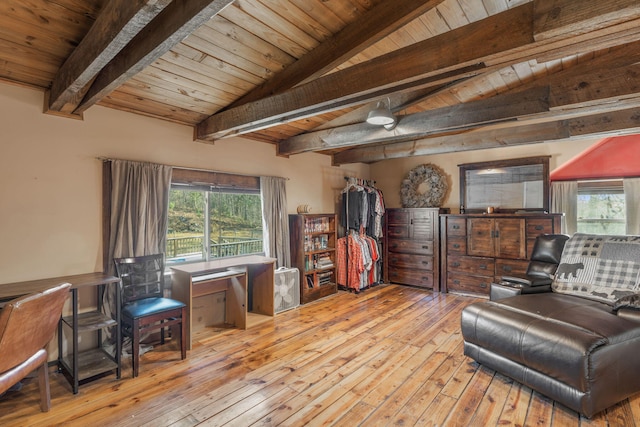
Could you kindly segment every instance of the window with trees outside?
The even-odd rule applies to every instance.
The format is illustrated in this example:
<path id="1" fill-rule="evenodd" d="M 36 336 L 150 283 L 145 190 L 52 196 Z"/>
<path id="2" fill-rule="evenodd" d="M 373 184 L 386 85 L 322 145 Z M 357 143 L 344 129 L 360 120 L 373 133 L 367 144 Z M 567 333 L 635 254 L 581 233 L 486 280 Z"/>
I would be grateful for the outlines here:
<path id="1" fill-rule="evenodd" d="M 577 219 L 577 231 L 582 233 L 605 234 L 626 234 L 625 198 L 622 180 L 605 180 L 603 181 L 579 181 L 578 186 Z"/>
<path id="2" fill-rule="evenodd" d="M 206 174 L 199 171 L 188 171 L 191 179 L 185 179 L 183 173 L 174 170 L 169 198 L 166 262 L 168 266 L 191 262 L 206 261 L 224 257 L 263 253 L 262 230 L 262 214 L 259 182 L 256 177 L 251 177 L 250 185 L 236 182 L 233 175 L 212 174 L 205 180 L 210 182 L 193 182 L 193 173 Z M 239 176 L 241 182 L 246 177 Z M 231 183 L 226 179 L 231 177 Z"/>

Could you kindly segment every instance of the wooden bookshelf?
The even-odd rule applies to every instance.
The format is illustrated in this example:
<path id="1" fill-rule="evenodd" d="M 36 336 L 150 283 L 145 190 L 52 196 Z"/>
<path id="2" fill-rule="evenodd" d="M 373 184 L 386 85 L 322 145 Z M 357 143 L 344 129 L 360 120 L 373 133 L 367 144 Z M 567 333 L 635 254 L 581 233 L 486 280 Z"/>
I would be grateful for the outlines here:
<path id="1" fill-rule="evenodd" d="M 301 305 L 337 292 L 336 277 L 336 214 L 298 214 L 289 216 L 292 265 L 300 271 L 300 291 Z"/>

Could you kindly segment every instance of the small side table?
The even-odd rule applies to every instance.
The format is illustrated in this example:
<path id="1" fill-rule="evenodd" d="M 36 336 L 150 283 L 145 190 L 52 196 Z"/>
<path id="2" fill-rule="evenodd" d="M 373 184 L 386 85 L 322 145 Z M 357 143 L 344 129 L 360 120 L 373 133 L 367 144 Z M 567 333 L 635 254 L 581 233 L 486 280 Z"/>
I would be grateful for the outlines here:
<path id="1" fill-rule="evenodd" d="M 92 273 L 65 278 L 72 286 L 70 291 L 72 298 L 72 314 L 61 318 L 58 329 L 58 370 L 66 376 L 72 387 L 73 393 L 77 394 L 80 385 L 98 378 L 115 371 L 117 379 L 121 379 L 121 364 L 120 293 L 119 278 L 101 273 Z M 94 311 L 79 313 L 78 296 L 78 290 L 86 287 L 96 287 L 97 297 L 97 309 Z M 105 315 L 102 311 L 104 302 L 103 297 L 106 286 L 115 286 L 115 318 Z M 85 332 L 97 332 L 98 347 L 80 352 L 79 347 L 79 335 Z M 111 355 L 102 345 L 103 331 L 107 328 L 113 328 L 115 337 L 115 354 Z M 64 324 L 71 329 L 72 339 L 72 349 L 71 354 L 63 355 L 63 328 Z"/>

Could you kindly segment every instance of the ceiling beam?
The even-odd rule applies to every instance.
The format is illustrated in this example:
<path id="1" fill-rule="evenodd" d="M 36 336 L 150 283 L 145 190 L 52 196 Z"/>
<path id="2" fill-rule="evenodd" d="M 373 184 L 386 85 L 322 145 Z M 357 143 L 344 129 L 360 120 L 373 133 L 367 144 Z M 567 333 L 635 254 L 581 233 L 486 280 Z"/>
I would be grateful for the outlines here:
<path id="1" fill-rule="evenodd" d="M 219 139 L 249 132 L 313 115 L 344 108 L 395 92 L 400 85 L 425 84 L 425 79 L 441 85 L 438 74 L 481 63 L 478 59 L 532 43 L 532 5 L 524 5 L 475 23 L 403 48 L 373 59 L 327 75 L 272 96 L 218 113 L 198 124 L 196 130 L 196 138 L 202 140 Z M 450 81 L 461 77 L 451 76 Z M 505 37 L 504 33 L 509 33 L 511 37 Z"/>
<path id="2" fill-rule="evenodd" d="M 290 138 L 278 144 L 278 154 L 283 156 L 312 151 L 318 151 L 359 145 L 415 139 L 436 133 L 447 132 L 460 128 L 468 129 L 500 121 L 516 120 L 518 116 L 549 112 L 549 89 L 545 87 L 531 89 L 525 92 L 520 92 L 418 113 L 402 116 L 394 129 L 389 131 L 383 127 L 362 123 L 331 129 L 307 133 Z"/>
<path id="3" fill-rule="evenodd" d="M 573 118 L 501 128 L 483 128 L 470 131 L 404 142 L 365 147 L 360 147 L 333 154 L 333 165 L 354 163 L 373 163 L 378 161 L 416 156 L 421 156 L 484 149 L 557 141 L 589 137 L 605 137 L 637 133 L 640 132 L 640 108 L 636 107 L 622 110 L 594 114 Z"/>
<path id="4" fill-rule="evenodd" d="M 45 112 L 56 112 L 72 114 L 80 102 L 88 86 L 102 68 L 131 41 L 131 39 L 166 7 L 172 0 L 113 0 L 107 2 L 84 38 L 67 59 L 58 71 L 52 82 L 51 88 L 47 95 L 48 103 L 45 107 Z"/>
<path id="5" fill-rule="evenodd" d="M 392 2 L 381 2 L 370 10 L 359 19 L 353 22 L 306 54 L 262 85 L 253 90 L 231 104 L 228 108 L 233 108 L 283 91 L 302 83 L 307 82 L 330 71 L 362 51 L 435 7 L 445 0 L 396 0 Z"/>
<path id="6" fill-rule="evenodd" d="M 279 155 L 290 155 L 310 151 L 320 151 L 351 146 L 387 142 L 400 142 L 455 130 L 476 128 L 500 121 L 506 121 L 519 117 L 530 120 L 534 115 L 551 117 L 565 111 L 574 116 L 584 114 L 587 109 L 600 108 L 604 104 L 640 96 L 640 66 L 636 64 L 640 59 L 640 42 L 634 42 L 602 55 L 531 82 L 496 96 L 443 108 L 402 116 L 393 130 L 388 131 L 382 127 L 369 125 L 363 121 L 355 124 L 301 134 L 280 142 L 278 148 Z M 626 108 L 623 103 L 612 106 L 605 106 L 605 109 Z"/>
<path id="7" fill-rule="evenodd" d="M 561 0 L 534 0 L 535 37 L 538 41 L 580 34 L 598 28 L 608 27 L 638 18 L 639 10 L 637 1 L 628 0 L 587 1 Z"/>
<path id="8" fill-rule="evenodd" d="M 101 70 L 74 113 L 78 114 L 83 112 L 170 50 L 174 46 L 233 2 L 233 0 L 173 0 L 160 14 L 132 39 L 130 43 Z"/>
<path id="9" fill-rule="evenodd" d="M 416 104 L 427 100 L 431 97 L 470 79 L 481 76 L 481 75 L 460 79 L 437 86 L 430 86 L 426 88 L 413 90 L 406 92 L 398 92 L 383 98 L 362 105 L 316 127 L 313 131 L 325 130 L 348 125 L 360 123 L 365 121 L 370 111 L 376 107 L 378 102 L 382 102 L 389 105 L 392 113 L 396 113 L 412 106 Z"/>
<path id="10" fill-rule="evenodd" d="M 215 114 L 196 126 L 196 139 L 209 140 L 242 134 L 368 101 L 397 91 L 399 85 L 407 89 L 414 83 L 417 87 L 425 87 L 424 79 L 429 78 L 434 85 L 444 83 L 436 77 L 443 72 L 452 72 L 459 68 L 479 63 L 485 65 L 487 71 L 535 58 L 548 52 L 560 55 L 592 50 L 595 43 L 598 47 L 612 46 L 621 42 L 620 38 L 627 38 L 631 41 L 640 39 L 640 30 L 636 22 L 632 25 L 621 18 L 614 21 L 614 25 L 603 28 L 590 28 L 592 32 L 575 35 L 575 31 L 562 32 L 563 26 L 569 25 L 562 21 L 553 21 L 553 15 L 544 15 L 547 32 L 553 30 L 565 35 L 551 41 L 535 42 L 536 21 L 533 4 L 528 3 L 449 32 L 406 47 L 387 54 L 295 87 L 283 93 L 275 95 Z M 580 3 L 586 12 L 581 15 L 583 22 L 592 23 L 602 11 L 598 6 L 601 0 L 585 0 Z M 617 8 L 626 5 L 628 10 L 624 15 L 625 19 L 636 19 L 640 14 L 640 5 L 634 0 L 617 0 Z M 539 4 L 571 2 L 571 0 L 536 0 Z M 579 24 L 571 22 L 572 27 Z"/>

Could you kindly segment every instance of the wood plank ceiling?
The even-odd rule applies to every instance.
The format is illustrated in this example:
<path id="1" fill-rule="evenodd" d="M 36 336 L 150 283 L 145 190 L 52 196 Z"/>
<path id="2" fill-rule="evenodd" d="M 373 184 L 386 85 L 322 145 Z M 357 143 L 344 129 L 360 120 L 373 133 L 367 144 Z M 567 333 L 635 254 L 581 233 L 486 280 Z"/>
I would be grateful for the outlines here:
<path id="1" fill-rule="evenodd" d="M 238 135 L 276 145 L 277 153 L 287 156 L 313 151 L 332 156 L 334 163 L 375 162 L 383 159 L 575 138 L 635 133 L 640 129 L 640 3 L 632 0 L 336 0 L 3 0 L 0 4 L 0 80 L 45 90 L 45 112 L 78 118 L 95 104 L 193 126 L 195 139 L 207 143 Z M 393 130 L 365 123 L 366 114 L 379 103 L 389 105 L 399 121 Z"/>

